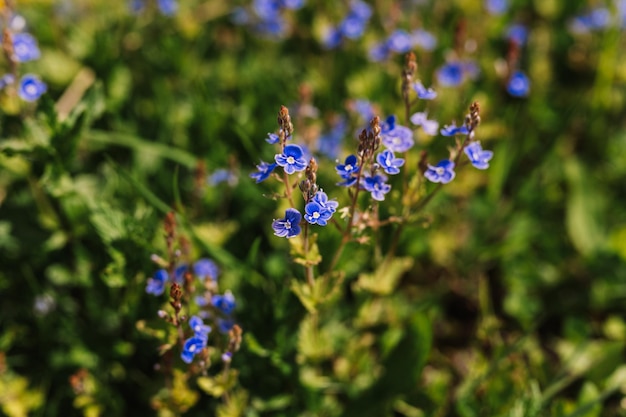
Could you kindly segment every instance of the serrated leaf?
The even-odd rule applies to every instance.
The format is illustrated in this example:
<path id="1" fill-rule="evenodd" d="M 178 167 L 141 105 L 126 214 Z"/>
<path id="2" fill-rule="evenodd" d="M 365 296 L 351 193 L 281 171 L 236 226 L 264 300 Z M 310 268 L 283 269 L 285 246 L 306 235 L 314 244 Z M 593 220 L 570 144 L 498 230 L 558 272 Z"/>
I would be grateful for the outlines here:
<path id="1" fill-rule="evenodd" d="M 305 251 L 304 245 L 301 239 L 289 239 L 290 247 L 290 253 L 294 261 L 295 262 L 306 267 L 314 266 L 320 263 L 322 259 L 317 243 L 317 234 L 312 234 L 308 239 L 308 251 Z"/>

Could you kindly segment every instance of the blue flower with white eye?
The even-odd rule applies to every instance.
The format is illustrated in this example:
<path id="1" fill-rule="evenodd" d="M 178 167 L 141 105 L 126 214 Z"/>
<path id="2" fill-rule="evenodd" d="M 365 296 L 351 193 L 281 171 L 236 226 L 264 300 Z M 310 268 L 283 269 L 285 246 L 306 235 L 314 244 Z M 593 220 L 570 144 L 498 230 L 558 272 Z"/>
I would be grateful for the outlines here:
<path id="1" fill-rule="evenodd" d="M 481 146 L 479 140 L 471 143 L 465 147 L 464 151 L 470 160 L 473 166 L 479 169 L 487 169 L 489 166 L 489 162 L 493 156 L 493 152 L 488 150 L 483 150 Z"/>
<path id="2" fill-rule="evenodd" d="M 261 163 L 257 166 L 258 172 L 251 173 L 249 176 L 254 179 L 257 184 L 267 179 L 273 171 L 277 165 L 275 162 L 271 164 L 261 161 Z"/>
<path id="3" fill-rule="evenodd" d="M 369 175 L 364 177 L 363 186 L 366 191 L 370 192 L 373 199 L 379 201 L 383 201 L 386 195 L 391 189 L 391 185 L 385 183 L 387 177 L 381 174 L 377 174 L 373 176 Z"/>
<path id="4" fill-rule="evenodd" d="M 155 272 L 152 278 L 148 278 L 146 289 L 146 293 L 158 296 L 163 294 L 165 289 L 165 285 L 169 277 L 168 272 L 164 269 L 160 269 Z"/>
<path id="5" fill-rule="evenodd" d="M 304 156 L 304 152 L 300 146 L 292 144 L 285 146 L 283 153 L 275 155 L 275 159 L 276 163 L 284 169 L 287 174 L 292 174 L 296 172 L 305 170 L 307 165 L 307 161 Z"/>
<path id="6" fill-rule="evenodd" d="M 412 85 L 417 94 L 418 98 L 425 100 L 431 100 L 437 97 L 437 93 L 431 88 L 425 88 L 421 82 L 416 82 Z"/>
<path id="7" fill-rule="evenodd" d="M 41 97 L 47 90 L 47 86 L 44 82 L 40 81 L 37 77 L 31 74 L 26 74 L 21 78 L 20 83 L 18 89 L 18 94 L 23 100 L 31 102 L 35 101 Z"/>
<path id="8" fill-rule="evenodd" d="M 206 346 L 207 340 L 194 336 L 186 340 L 184 344 L 183 349 L 181 353 L 181 357 L 184 362 L 188 364 L 193 361 L 193 357 L 201 351 Z"/>
<path id="9" fill-rule="evenodd" d="M 414 145 L 413 132 L 409 128 L 395 124 L 395 116 L 392 115 L 387 118 L 386 123 L 383 123 L 381 127 L 381 136 L 383 145 L 394 152 L 404 152 L 410 149 Z"/>
<path id="10" fill-rule="evenodd" d="M 422 127 L 423 132 L 430 136 L 434 136 L 438 133 L 439 123 L 434 120 L 428 120 L 426 112 L 417 112 L 410 117 L 410 121 L 414 124 Z"/>
<path id="11" fill-rule="evenodd" d="M 400 173 L 400 167 L 404 165 L 405 160 L 401 158 L 396 158 L 393 152 L 389 150 L 385 150 L 377 155 L 377 161 L 380 166 L 387 174 L 394 175 Z"/>
<path id="12" fill-rule="evenodd" d="M 208 340 L 208 335 L 212 330 L 210 326 L 204 324 L 202 319 L 198 316 L 192 316 L 189 321 L 189 326 L 194 332 L 194 336 L 201 339 Z"/>
<path id="13" fill-rule="evenodd" d="M 219 269 L 217 265 L 211 259 L 202 258 L 194 263 L 193 268 L 195 276 L 202 280 L 209 278 L 213 281 L 216 281 L 219 274 Z"/>
<path id="14" fill-rule="evenodd" d="M 437 183 L 441 183 L 445 184 L 448 183 L 454 179 L 455 175 L 454 169 L 455 165 L 452 161 L 447 159 L 440 161 L 435 167 L 429 164 L 427 169 L 424 174 L 425 177 L 432 182 Z"/>
<path id="15" fill-rule="evenodd" d="M 449 125 L 445 125 L 441 130 L 440 133 L 444 136 L 448 137 L 449 136 L 454 136 L 458 134 L 467 135 L 469 132 L 468 128 L 464 125 L 462 125 L 459 127 L 456 126 L 455 122 L 453 122 Z"/>
<path id="16" fill-rule="evenodd" d="M 15 33 L 12 35 L 13 41 L 13 45 L 14 55 L 17 62 L 26 62 L 38 59 L 40 58 L 40 51 L 38 47 L 36 39 L 31 35 L 27 33 Z"/>
<path id="17" fill-rule="evenodd" d="M 344 179 L 350 179 L 353 175 L 357 174 L 360 168 L 358 165 L 358 161 L 356 155 L 349 155 L 345 160 L 344 164 L 337 164 L 336 169 L 337 173 Z"/>
<path id="18" fill-rule="evenodd" d="M 530 80 L 523 72 L 518 70 L 513 73 L 509 80 L 507 84 L 507 90 L 509 94 L 515 97 L 524 97 L 528 96 L 530 88 Z"/>
<path id="19" fill-rule="evenodd" d="M 230 291 L 227 291 L 222 295 L 217 294 L 212 296 L 211 301 L 212 305 L 224 314 L 229 316 L 234 310 L 236 305 L 235 298 Z"/>
<path id="20" fill-rule="evenodd" d="M 281 219 L 273 220 L 272 227 L 276 236 L 281 237 L 291 238 L 298 235 L 301 230 L 299 224 L 302 218 L 301 214 L 298 210 L 291 208 L 287 209 L 285 214 L 285 218 Z"/>
<path id="21" fill-rule="evenodd" d="M 431 51 L 435 48 L 437 44 L 437 40 L 435 36 L 431 33 L 425 30 L 421 29 L 417 29 L 412 32 L 411 35 L 412 44 L 423 49 L 427 51 Z"/>
<path id="22" fill-rule="evenodd" d="M 338 207 L 338 202 L 335 200 L 329 200 L 327 194 L 323 190 L 319 190 L 312 199 L 312 201 L 318 204 L 325 210 L 329 211 L 331 214 L 335 212 Z"/>
<path id="23" fill-rule="evenodd" d="M 304 218 L 308 223 L 313 224 L 317 224 L 321 226 L 327 226 L 327 221 L 331 218 L 332 214 L 331 210 L 324 209 L 321 205 L 314 201 L 310 201 L 310 202 L 306 204 Z"/>

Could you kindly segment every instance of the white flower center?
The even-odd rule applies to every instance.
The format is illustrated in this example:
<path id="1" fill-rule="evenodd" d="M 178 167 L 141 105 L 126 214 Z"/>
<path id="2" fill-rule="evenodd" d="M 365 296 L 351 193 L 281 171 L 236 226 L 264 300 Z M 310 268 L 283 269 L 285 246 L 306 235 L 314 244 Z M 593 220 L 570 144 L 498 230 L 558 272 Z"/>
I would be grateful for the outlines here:
<path id="1" fill-rule="evenodd" d="M 191 345 L 189 349 L 189 352 L 195 352 L 196 348 L 196 345 Z"/>
<path id="2" fill-rule="evenodd" d="M 290 156 L 288 157 L 287 158 L 287 163 L 291 165 L 295 163 L 295 158 L 291 156 Z"/>
<path id="3" fill-rule="evenodd" d="M 312 216 L 314 219 L 318 219 L 320 217 L 320 213 L 318 212 L 314 212 L 312 215 Z"/>
<path id="4" fill-rule="evenodd" d="M 28 95 L 33 95 L 37 93 L 37 89 L 35 85 L 33 84 L 28 84 L 25 88 L 26 93 L 30 94 Z"/>
<path id="5" fill-rule="evenodd" d="M 440 176 L 444 174 L 445 173 L 445 169 L 441 167 L 437 167 L 436 169 L 435 167 L 435 172 Z"/>
<path id="6" fill-rule="evenodd" d="M 353 167 L 353 166 L 349 164 L 345 166 L 345 171 L 352 171 Z"/>

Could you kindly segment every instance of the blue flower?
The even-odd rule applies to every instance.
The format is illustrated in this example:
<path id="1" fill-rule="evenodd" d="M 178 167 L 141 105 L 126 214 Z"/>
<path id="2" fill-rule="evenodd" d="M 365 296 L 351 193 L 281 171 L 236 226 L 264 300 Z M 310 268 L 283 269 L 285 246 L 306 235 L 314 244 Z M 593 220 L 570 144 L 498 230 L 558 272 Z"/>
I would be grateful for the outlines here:
<path id="1" fill-rule="evenodd" d="M 217 294 L 212 296 L 211 301 L 212 305 L 226 315 L 230 315 L 234 310 L 236 305 L 234 295 L 229 291 L 227 291 L 222 295 Z"/>
<path id="2" fill-rule="evenodd" d="M 362 99 L 358 99 L 353 102 L 354 111 L 356 111 L 364 120 L 369 121 L 375 116 L 374 106 L 367 100 Z"/>
<path id="3" fill-rule="evenodd" d="M 479 142 L 477 141 L 471 143 L 465 147 L 464 151 L 469 158 L 473 166 L 479 169 L 488 169 L 489 165 L 488 161 L 492 159 L 493 155 L 493 151 L 483 150 Z"/>
<path id="4" fill-rule="evenodd" d="M 454 136 L 458 134 L 460 134 L 467 135 L 469 132 L 466 126 L 464 125 L 459 126 L 461 127 L 457 127 L 455 123 L 453 121 L 450 125 L 446 125 L 441 129 L 440 133 L 444 136 L 448 137 L 449 136 Z"/>
<path id="5" fill-rule="evenodd" d="M 277 1 L 273 0 L 254 0 L 252 6 L 257 16 L 264 20 L 269 20 L 273 19 L 277 17 L 280 9 L 280 5 Z"/>
<path id="6" fill-rule="evenodd" d="M 232 319 L 228 318 L 218 318 L 217 322 L 220 332 L 226 334 L 231 330 L 235 323 Z"/>
<path id="7" fill-rule="evenodd" d="M 314 201 L 311 201 L 305 205 L 305 213 L 304 217 L 307 222 L 311 224 L 317 224 L 321 226 L 326 226 L 328 221 L 332 216 L 332 212 L 329 210 L 322 207 L 321 205 Z"/>
<path id="8" fill-rule="evenodd" d="M 237 172 L 230 170 L 224 168 L 215 170 L 212 174 L 207 177 L 207 183 L 212 186 L 220 185 L 218 184 L 222 183 L 226 183 L 233 188 L 237 184 L 239 180 Z"/>
<path id="9" fill-rule="evenodd" d="M 455 175 L 454 169 L 455 165 L 452 161 L 447 159 L 440 161 L 435 167 L 429 164 L 427 169 L 424 174 L 425 177 L 432 182 L 445 184 L 448 183 L 454 179 Z"/>
<path id="10" fill-rule="evenodd" d="M 267 134 L 268 138 L 266 140 L 267 143 L 272 144 L 276 144 L 278 143 L 280 139 L 278 135 L 274 133 L 269 133 Z"/>
<path id="11" fill-rule="evenodd" d="M 346 187 L 350 187 L 356 183 L 357 181 L 357 177 L 353 176 L 354 177 L 344 178 L 344 181 L 337 183 L 336 184 L 336 185 Z"/>
<path id="12" fill-rule="evenodd" d="M 518 24 L 514 24 L 507 28 L 506 34 L 506 38 L 510 41 L 514 41 L 517 45 L 522 46 L 526 43 L 528 35 L 528 29 L 524 25 Z"/>
<path id="13" fill-rule="evenodd" d="M 287 209 L 285 214 L 285 218 L 281 219 L 273 220 L 272 227 L 276 236 L 290 238 L 296 236 L 300 233 L 301 229 L 299 225 L 302 217 L 299 211 L 292 208 Z"/>
<path id="14" fill-rule="evenodd" d="M 0 78 L 0 90 L 4 88 L 8 85 L 10 85 L 14 83 L 15 81 L 15 77 L 11 74 L 6 74 L 1 77 Z"/>
<path id="15" fill-rule="evenodd" d="M 285 8 L 294 10 L 302 8 L 305 2 L 304 0 L 280 0 L 280 6 Z"/>
<path id="16" fill-rule="evenodd" d="M 411 148 L 414 144 L 412 131 L 409 128 L 395 124 L 395 116 L 392 115 L 387 118 L 386 123 L 383 123 L 381 127 L 381 133 L 382 143 L 389 149 L 395 152 L 404 152 Z"/>
<path id="17" fill-rule="evenodd" d="M 31 102 L 35 101 L 43 94 L 47 91 L 47 86 L 44 82 L 40 81 L 37 77 L 31 74 L 26 74 L 21 78 L 20 83 L 18 90 L 18 94 L 23 100 Z"/>
<path id="18" fill-rule="evenodd" d="M 438 131 L 439 125 L 438 121 L 427 119 L 427 112 L 417 112 L 410 117 L 410 121 L 414 124 L 422 127 L 422 129 L 427 135 L 432 136 L 436 135 Z"/>
<path id="19" fill-rule="evenodd" d="M 204 307 L 208 305 L 209 304 L 206 296 L 204 295 L 199 295 L 194 298 L 195 303 L 200 307 Z"/>
<path id="20" fill-rule="evenodd" d="M 455 62 L 450 62 L 439 68 L 436 74 L 439 84 L 449 87 L 453 86 L 457 86 L 461 84 L 463 80 L 464 75 L 463 66 L 459 61 L 453 61 Z"/>
<path id="21" fill-rule="evenodd" d="M 165 289 L 165 285 L 169 277 L 168 272 L 164 269 L 160 269 L 155 272 L 152 278 L 148 278 L 146 289 L 146 293 L 158 296 L 163 294 Z"/>
<path id="22" fill-rule="evenodd" d="M 195 262 L 194 266 L 193 264 L 194 274 L 200 279 L 204 281 L 207 277 L 214 281 L 216 281 L 219 274 L 219 269 L 217 265 L 211 259 L 202 258 Z"/>
<path id="23" fill-rule="evenodd" d="M 186 340 L 184 344 L 183 349 L 181 353 L 181 357 L 184 362 L 188 364 L 193 361 L 193 357 L 203 349 L 206 345 L 206 340 L 195 336 Z"/>
<path id="24" fill-rule="evenodd" d="M 347 120 L 342 116 L 337 118 L 333 126 L 329 132 L 318 139 L 318 152 L 331 158 L 335 159 L 340 150 L 340 146 L 347 127 Z"/>
<path id="25" fill-rule="evenodd" d="M 401 158 L 396 158 L 393 152 L 389 150 L 385 150 L 377 155 L 377 162 L 383 169 L 387 174 L 394 175 L 399 173 L 400 171 L 399 167 L 404 166 L 405 160 Z"/>
<path id="26" fill-rule="evenodd" d="M 350 14 L 358 17 L 364 20 L 369 19 L 372 14 L 372 8 L 366 2 L 359 0 L 352 0 L 350 7 Z"/>
<path id="27" fill-rule="evenodd" d="M 341 44 L 342 38 L 342 33 L 340 29 L 332 27 L 326 28 L 326 30 L 322 38 L 322 43 L 325 49 L 333 49 L 337 47 Z"/>
<path id="28" fill-rule="evenodd" d="M 421 29 L 416 29 L 411 34 L 411 38 L 413 45 L 420 47 L 426 51 L 430 51 L 434 49 L 437 44 L 437 40 L 435 36 L 429 32 L 425 30 Z"/>
<path id="29" fill-rule="evenodd" d="M 412 46 L 412 39 L 410 34 L 403 30 L 396 30 L 391 34 L 386 43 L 388 49 L 398 53 L 405 53 L 411 50 Z"/>
<path id="30" fill-rule="evenodd" d="M 175 268 L 174 273 L 174 282 L 181 284 L 183 283 L 185 276 L 189 268 L 187 264 L 182 264 Z"/>
<path id="31" fill-rule="evenodd" d="M 323 190 L 319 190 L 314 196 L 312 200 L 321 206 L 325 210 L 329 211 L 331 214 L 335 212 L 338 207 L 338 202 L 335 200 L 329 200 L 327 194 Z"/>
<path id="32" fill-rule="evenodd" d="M 204 340 L 208 340 L 208 335 L 212 330 L 210 326 L 204 324 L 202 319 L 198 316 L 192 316 L 189 321 L 189 326 L 194 332 L 194 337 L 200 338 Z"/>
<path id="33" fill-rule="evenodd" d="M 496 15 L 500 15 L 506 12 L 508 8 L 508 0 L 485 0 L 485 6 L 487 10 L 490 14 Z"/>
<path id="34" fill-rule="evenodd" d="M 15 33 L 12 35 L 13 39 L 13 43 L 14 55 L 18 63 L 19 62 L 25 62 L 35 60 L 40 58 L 40 51 L 38 47 L 36 39 L 31 35 L 27 33 Z"/>
<path id="35" fill-rule="evenodd" d="M 524 97 L 528 96 L 530 88 L 530 81 L 526 75 L 521 71 L 518 70 L 513 73 L 509 80 L 507 84 L 507 90 L 509 94 L 515 97 Z"/>
<path id="36" fill-rule="evenodd" d="M 367 21 L 355 15 L 348 15 L 341 23 L 338 29 L 342 35 L 350 39 L 357 39 L 361 37 L 366 29 Z"/>
<path id="37" fill-rule="evenodd" d="M 359 169 L 357 157 L 354 155 L 349 155 L 345 160 L 344 164 L 337 164 L 336 169 L 337 173 L 344 179 L 348 179 L 354 175 L 358 173 Z"/>
<path id="38" fill-rule="evenodd" d="M 172 16 L 175 14 L 178 9 L 178 5 L 176 0 L 157 0 L 157 5 L 161 13 L 166 16 Z"/>
<path id="39" fill-rule="evenodd" d="M 284 169 L 287 174 L 292 174 L 298 171 L 302 171 L 306 169 L 307 163 L 302 148 L 297 145 L 291 144 L 285 146 L 283 153 L 275 155 L 275 159 L 276 163 Z"/>
<path id="40" fill-rule="evenodd" d="M 128 1 L 128 6 L 131 12 L 132 13 L 136 14 L 141 12 L 145 7 L 145 1 L 143 0 L 132 0 Z"/>
<path id="41" fill-rule="evenodd" d="M 437 93 L 431 88 L 425 88 L 421 82 L 416 82 L 412 85 L 417 94 L 418 98 L 426 100 L 431 100 L 437 97 Z"/>
<path id="42" fill-rule="evenodd" d="M 258 172 L 252 173 L 251 172 L 250 177 L 256 180 L 256 183 L 259 183 L 267 179 L 273 171 L 277 165 L 275 162 L 271 164 L 261 161 L 261 163 L 257 166 Z"/>
<path id="43" fill-rule="evenodd" d="M 371 47 L 368 52 L 368 57 L 371 61 L 376 62 L 380 62 L 386 60 L 389 56 L 390 51 L 386 43 L 382 42 L 383 43 L 378 43 Z"/>
<path id="44" fill-rule="evenodd" d="M 365 190 L 370 192 L 373 199 L 379 201 L 383 201 L 385 197 L 384 196 L 391 190 L 391 186 L 385 183 L 387 177 L 381 174 L 377 174 L 373 176 L 365 176 L 364 178 L 363 187 Z"/>

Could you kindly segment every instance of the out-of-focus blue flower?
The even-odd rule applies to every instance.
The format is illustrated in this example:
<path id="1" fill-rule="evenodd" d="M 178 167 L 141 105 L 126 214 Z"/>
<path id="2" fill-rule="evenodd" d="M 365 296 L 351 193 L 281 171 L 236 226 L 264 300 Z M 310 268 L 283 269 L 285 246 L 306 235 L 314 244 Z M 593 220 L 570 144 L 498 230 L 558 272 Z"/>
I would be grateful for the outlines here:
<path id="1" fill-rule="evenodd" d="M 249 176 L 257 181 L 254 182 L 259 183 L 267 179 L 276 167 L 278 165 L 275 163 L 270 164 L 266 162 L 262 161 L 257 166 L 258 172 L 251 173 Z"/>
<path id="2" fill-rule="evenodd" d="M 376 62 L 380 62 L 385 60 L 389 57 L 390 51 L 386 43 L 382 42 L 383 43 L 378 43 L 371 47 L 368 52 L 368 57 L 371 61 Z"/>
<path id="3" fill-rule="evenodd" d="M 365 30 L 367 25 L 367 21 L 355 15 L 349 15 L 343 20 L 339 26 L 339 30 L 342 35 L 350 39 L 356 39 L 360 38 L 363 34 Z"/>
<path id="4" fill-rule="evenodd" d="M 454 169 L 455 165 L 452 161 L 447 159 L 440 161 L 435 167 L 429 164 L 427 169 L 424 174 L 425 177 L 432 182 L 437 183 L 441 183 L 445 184 L 448 183 L 454 179 L 455 175 Z"/>
<path id="5" fill-rule="evenodd" d="M 411 50 L 413 44 L 411 35 L 407 32 L 403 30 L 396 30 L 391 34 L 387 40 L 386 45 L 389 50 L 399 53 L 405 53 Z"/>
<path id="6" fill-rule="evenodd" d="M 212 305 L 222 312 L 222 313 L 226 315 L 230 315 L 234 310 L 236 305 L 235 298 L 230 291 L 227 291 L 222 295 L 217 294 L 212 296 L 211 301 Z"/>
<path id="7" fill-rule="evenodd" d="M 490 14 L 496 15 L 500 15 L 505 13 L 508 9 L 509 5 L 507 0 L 485 0 L 485 6 L 487 10 Z"/>
<path id="8" fill-rule="evenodd" d="M 202 280 L 209 278 L 214 281 L 216 281 L 219 274 L 219 269 L 215 262 L 211 260 L 206 258 L 202 258 L 195 262 L 193 266 L 195 276 Z"/>
<path id="9" fill-rule="evenodd" d="M 164 269 L 160 269 L 155 272 L 152 278 L 148 278 L 146 289 L 146 293 L 158 296 L 163 294 L 165 289 L 165 285 L 168 279 L 168 272 Z"/>
<path id="10" fill-rule="evenodd" d="M 145 0 L 132 0 L 128 1 L 128 7 L 131 13 L 136 14 L 141 12 L 145 7 Z"/>
<path id="11" fill-rule="evenodd" d="M 283 153 L 275 155 L 275 159 L 276 163 L 284 169 L 287 174 L 292 174 L 296 172 L 305 170 L 307 165 L 307 160 L 305 159 L 303 149 L 299 146 L 294 144 L 290 144 L 285 146 Z"/>
<path id="12" fill-rule="evenodd" d="M 314 196 L 312 200 L 321 206 L 325 210 L 329 211 L 331 214 L 335 212 L 338 207 L 338 202 L 335 200 L 329 200 L 327 194 L 323 190 L 319 190 Z"/>
<path id="13" fill-rule="evenodd" d="M 431 51 L 435 48 L 437 44 L 437 40 L 435 36 L 431 33 L 422 29 L 418 29 L 411 32 L 411 40 L 413 45 L 427 51 Z"/>
<path id="14" fill-rule="evenodd" d="M 350 14 L 358 17 L 363 20 L 366 20 L 370 18 L 372 14 L 372 8 L 366 2 L 359 0 L 352 0 L 350 7 Z"/>
<path id="15" fill-rule="evenodd" d="M 439 123 L 436 121 L 427 119 L 427 112 L 417 112 L 410 117 L 410 121 L 417 126 L 421 126 L 424 133 L 430 136 L 434 136 L 438 133 Z"/>
<path id="16" fill-rule="evenodd" d="M 332 212 L 324 209 L 321 205 L 314 201 L 310 201 L 310 202 L 306 204 L 304 218 L 308 223 L 313 224 L 317 224 L 321 226 L 326 226 L 328 220 L 332 217 Z"/>
<path id="17" fill-rule="evenodd" d="M 509 94 L 515 97 L 524 97 L 528 96 L 530 88 L 530 81 L 526 75 L 521 71 L 518 70 L 513 73 L 509 80 L 507 84 L 507 90 Z"/>
<path id="18" fill-rule="evenodd" d="M 515 42 L 517 45 L 522 46 L 526 43 L 528 36 L 528 29 L 524 25 L 518 24 L 513 24 L 507 28 L 506 33 L 506 38 L 511 41 Z"/>
<path id="19" fill-rule="evenodd" d="M 194 298 L 195 303 L 200 307 L 204 307 L 210 304 L 206 296 L 204 295 L 199 295 Z"/>
<path id="20" fill-rule="evenodd" d="M 280 6 L 284 7 L 285 8 L 294 10 L 299 9 L 303 7 L 305 2 L 304 0 L 280 0 L 279 2 Z"/>
<path id="21" fill-rule="evenodd" d="M 373 199 L 379 201 L 383 201 L 387 193 L 391 190 L 391 186 L 385 182 L 387 179 L 385 175 L 379 174 L 373 175 L 375 176 L 368 175 L 364 177 L 363 187 L 366 191 L 370 192 Z"/>
<path id="22" fill-rule="evenodd" d="M 607 28 L 611 23 L 611 13 L 608 8 L 599 7 L 592 10 L 587 14 L 575 17 L 570 23 L 569 26 L 570 30 L 575 33 L 587 33 L 591 31 L 601 30 Z M 622 8 L 622 2 L 618 4 L 618 13 L 620 16 L 622 21 L 620 22 L 622 27 L 626 21 L 626 14 Z"/>
<path id="23" fill-rule="evenodd" d="M 12 35 L 13 41 L 14 56 L 17 62 L 26 62 L 38 59 L 40 58 L 40 51 L 38 47 L 36 39 L 31 35 L 27 33 L 15 33 Z"/>
<path id="24" fill-rule="evenodd" d="M 254 11 L 257 16 L 264 20 L 271 20 L 275 19 L 278 15 L 280 8 L 280 2 L 273 0 L 253 0 L 252 6 Z"/>
<path id="25" fill-rule="evenodd" d="M 445 125 L 441 130 L 440 133 L 444 136 L 448 137 L 449 136 L 454 136 L 458 134 L 468 135 L 469 131 L 465 125 L 462 125 L 459 127 L 456 126 L 455 122 L 453 122 L 449 125 Z"/>
<path id="26" fill-rule="evenodd" d="M 43 94 L 47 91 L 47 85 L 36 77 L 35 75 L 30 74 L 26 74 L 21 78 L 20 83 L 18 90 L 18 94 L 23 100 L 31 102 L 36 101 Z"/>
<path id="27" fill-rule="evenodd" d="M 265 19 L 258 23 L 255 27 L 256 31 L 263 34 L 278 38 L 283 36 L 287 31 L 287 25 L 283 18 L 279 14 L 271 18 Z"/>
<path id="28" fill-rule="evenodd" d="M 186 340 L 184 344 L 183 349 L 181 353 L 181 357 L 184 362 L 189 364 L 193 361 L 193 357 L 201 351 L 206 345 L 206 340 L 195 336 Z"/>
<path id="29" fill-rule="evenodd" d="M 463 80 L 463 68 L 461 63 L 457 61 L 453 61 L 448 63 L 441 67 L 439 69 L 436 73 L 437 78 L 439 83 L 443 86 L 450 87 L 457 86 L 461 84 Z"/>
<path id="30" fill-rule="evenodd" d="M 1 77 L 0 78 L 0 90 L 4 88 L 8 85 L 10 85 L 14 83 L 15 81 L 15 77 L 11 74 L 6 74 Z"/>
<path id="31" fill-rule="evenodd" d="M 185 276 L 189 268 L 187 264 L 182 264 L 178 266 L 177 266 L 174 271 L 174 282 L 181 284 L 183 283 Z"/>
<path id="32" fill-rule="evenodd" d="M 376 159 L 381 168 L 388 174 L 393 175 L 400 173 L 400 167 L 404 165 L 405 160 L 401 158 L 396 158 L 393 152 L 389 150 L 385 150 L 378 154 Z"/>
<path id="33" fill-rule="evenodd" d="M 418 81 L 413 84 L 413 87 L 417 94 L 418 98 L 425 100 L 431 100 L 437 97 L 437 93 L 431 88 L 425 88 L 422 83 Z"/>
<path id="34" fill-rule="evenodd" d="M 220 185 L 218 184 L 222 183 L 226 183 L 233 188 L 238 183 L 239 179 L 237 172 L 227 169 L 216 169 L 212 174 L 207 177 L 207 183 L 212 186 Z"/>
<path id="35" fill-rule="evenodd" d="M 329 49 L 333 49 L 337 47 L 341 44 L 342 38 L 342 33 L 340 29 L 332 27 L 326 28 L 326 30 L 322 38 L 322 44 L 325 48 Z"/>
<path id="36" fill-rule="evenodd" d="M 177 12 L 178 8 L 178 4 L 176 0 L 157 0 L 157 6 L 161 13 L 166 16 L 172 16 Z"/>
<path id="37" fill-rule="evenodd" d="M 229 332 L 231 330 L 235 323 L 232 319 L 228 318 L 218 318 L 217 321 L 220 332 L 225 334 Z"/>
<path id="38" fill-rule="evenodd" d="M 272 227 L 276 236 L 290 238 L 296 236 L 300 233 L 301 229 L 299 225 L 302 217 L 299 211 L 292 208 L 287 209 L 285 214 L 285 218 L 281 219 L 273 220 Z"/>
<path id="39" fill-rule="evenodd" d="M 487 169 L 489 166 L 489 160 L 491 160 L 493 156 L 493 152 L 488 150 L 483 150 L 479 142 L 476 141 L 471 143 L 465 147 L 464 151 L 470 160 L 473 166 L 479 169 Z"/>
<path id="40" fill-rule="evenodd" d="M 208 339 L 208 335 L 212 330 L 210 326 L 204 324 L 202 319 L 198 316 L 192 316 L 189 321 L 189 326 L 194 332 L 194 337 L 200 338 L 206 340 Z"/>
<path id="41" fill-rule="evenodd" d="M 343 178 L 345 179 L 349 178 L 355 174 L 358 173 L 359 169 L 357 157 L 354 155 L 349 155 L 345 160 L 344 164 L 337 164 L 336 169 L 337 173 Z"/>
<path id="42" fill-rule="evenodd" d="M 318 140 L 318 152 L 332 159 L 336 158 L 340 150 L 341 143 L 347 128 L 347 122 L 345 117 L 338 117 L 331 129 L 327 134 L 321 136 Z"/>
<path id="43" fill-rule="evenodd" d="M 358 99 L 354 101 L 354 109 L 364 120 L 369 121 L 375 116 L 373 105 L 367 100 L 362 99 Z"/>
<path id="44" fill-rule="evenodd" d="M 404 152 L 411 148 L 414 145 L 413 134 L 409 128 L 395 124 L 395 116 L 389 116 L 386 121 L 386 122 L 381 125 L 381 136 L 383 145 L 394 152 Z"/>
<path id="45" fill-rule="evenodd" d="M 267 136 L 266 142 L 270 144 L 276 144 L 279 142 L 280 138 L 278 134 L 272 133 L 268 133 Z"/>

